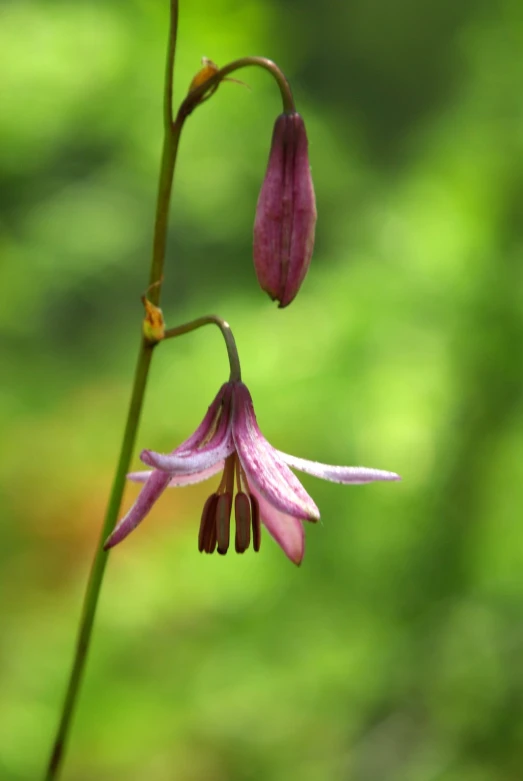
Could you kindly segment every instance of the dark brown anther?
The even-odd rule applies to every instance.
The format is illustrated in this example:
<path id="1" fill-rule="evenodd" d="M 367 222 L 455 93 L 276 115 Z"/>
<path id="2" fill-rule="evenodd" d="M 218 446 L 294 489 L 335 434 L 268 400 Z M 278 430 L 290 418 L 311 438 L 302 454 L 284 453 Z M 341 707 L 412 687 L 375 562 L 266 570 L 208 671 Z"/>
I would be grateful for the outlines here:
<path id="1" fill-rule="evenodd" d="M 252 527 L 253 548 L 256 553 L 260 550 L 261 540 L 261 525 L 260 520 L 259 505 L 258 501 L 254 495 L 250 494 Z"/>
<path id="2" fill-rule="evenodd" d="M 251 508 L 249 498 L 245 493 L 239 492 L 235 498 L 235 516 L 236 526 L 235 547 L 236 553 L 244 553 L 248 548 L 250 544 Z"/>
<path id="3" fill-rule="evenodd" d="M 198 548 L 200 552 L 213 553 L 216 547 L 217 538 L 216 523 L 216 509 L 218 498 L 218 494 L 212 494 L 206 501 L 202 513 L 198 539 Z"/>
<path id="4" fill-rule="evenodd" d="M 210 528 L 210 533 L 208 543 L 208 547 L 206 551 L 208 553 L 212 553 L 215 551 L 217 542 L 217 535 L 216 524 L 215 519 Z"/>
<path id="5" fill-rule="evenodd" d="M 230 537 L 230 520 L 232 504 L 232 498 L 230 493 L 226 492 L 218 496 L 216 508 L 216 520 L 217 542 L 218 546 L 217 550 L 220 555 L 226 555 L 229 545 Z"/>

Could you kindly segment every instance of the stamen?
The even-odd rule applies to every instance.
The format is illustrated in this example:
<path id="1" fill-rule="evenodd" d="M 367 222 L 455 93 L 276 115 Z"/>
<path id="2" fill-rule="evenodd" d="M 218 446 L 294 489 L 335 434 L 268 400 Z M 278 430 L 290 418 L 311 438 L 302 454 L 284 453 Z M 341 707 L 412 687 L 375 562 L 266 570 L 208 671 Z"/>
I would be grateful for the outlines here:
<path id="1" fill-rule="evenodd" d="M 236 458 L 236 469 L 237 487 L 239 492 L 249 493 L 249 488 L 246 476 L 244 471 L 240 463 L 239 458 Z"/>
<path id="2" fill-rule="evenodd" d="M 202 513 L 198 539 L 198 548 L 200 552 L 213 553 L 215 549 L 217 540 L 216 519 L 216 510 L 218 499 L 218 494 L 212 494 L 206 501 Z"/>
<path id="3" fill-rule="evenodd" d="M 236 455 L 232 454 L 226 458 L 221 480 L 217 490 L 217 493 L 229 492 L 232 496 L 234 492 L 234 479 Z"/>
<path id="4" fill-rule="evenodd" d="M 228 549 L 230 540 L 230 520 L 232 504 L 232 495 L 228 492 L 219 495 L 217 500 L 215 520 L 218 547 L 217 550 L 220 555 L 225 555 Z"/>
<path id="5" fill-rule="evenodd" d="M 234 486 L 235 464 L 237 460 L 236 454 L 232 453 L 226 460 L 224 470 L 225 485 L 226 491 L 230 493 L 231 497 L 234 493 Z"/>
<path id="6" fill-rule="evenodd" d="M 236 479 L 237 491 L 240 492 L 245 489 L 245 484 L 243 478 L 243 471 L 241 467 L 239 458 L 236 456 L 235 463 L 235 473 Z"/>
<path id="7" fill-rule="evenodd" d="M 214 520 L 210 527 L 210 531 L 208 543 L 208 547 L 205 553 L 212 553 L 216 550 L 217 537 L 216 524 Z"/>
<path id="8" fill-rule="evenodd" d="M 257 498 L 251 494 L 249 496 L 251 504 L 252 531 L 253 541 L 253 548 L 256 553 L 260 550 L 261 540 L 261 528 L 259 508 L 259 504 Z"/>
<path id="9" fill-rule="evenodd" d="M 250 545 L 251 513 L 251 507 L 248 495 L 240 491 L 235 498 L 235 516 L 236 526 L 235 547 L 236 553 L 242 553 L 246 551 Z"/>

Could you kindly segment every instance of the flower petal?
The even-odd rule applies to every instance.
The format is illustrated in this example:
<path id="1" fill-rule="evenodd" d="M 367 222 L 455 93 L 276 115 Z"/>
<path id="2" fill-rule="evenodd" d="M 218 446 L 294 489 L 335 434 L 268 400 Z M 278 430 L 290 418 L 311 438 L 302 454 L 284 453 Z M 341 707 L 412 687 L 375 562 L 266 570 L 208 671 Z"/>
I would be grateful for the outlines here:
<path id="1" fill-rule="evenodd" d="M 244 383 L 234 383 L 233 415 L 233 432 L 234 442 L 242 467 L 246 473 L 249 485 L 253 484 L 262 495 L 277 509 L 286 514 L 311 520 L 319 520 L 319 510 L 296 477 L 290 470 L 274 448 L 265 440 L 258 427 L 250 394 Z"/>
<path id="2" fill-rule="evenodd" d="M 185 456 L 177 456 L 170 454 L 163 454 L 148 450 L 143 450 L 140 455 L 140 459 L 147 465 L 155 469 L 163 471 L 171 477 L 175 476 L 194 476 L 210 470 L 209 474 L 213 474 L 219 471 L 218 463 L 223 465 L 223 460 L 234 452 L 233 440 L 228 438 L 217 445 L 212 449 L 203 452 Z M 198 479 L 192 482 L 199 482 Z"/>
<path id="3" fill-rule="evenodd" d="M 193 437 L 193 447 L 187 447 L 186 443 L 169 454 L 162 454 L 149 450 L 143 450 L 139 457 L 145 464 L 173 475 L 192 475 L 213 468 L 217 463 L 222 461 L 234 452 L 234 445 L 232 435 L 232 389 L 230 384 L 226 384 L 219 408 L 211 425 L 207 426 L 206 438 L 200 438 L 196 445 Z M 203 431 L 203 422 L 199 429 Z M 215 430 L 211 429 L 214 424 L 216 426 Z"/>
<path id="4" fill-rule="evenodd" d="M 203 481 L 222 471 L 224 467 L 224 461 L 222 460 L 205 470 L 192 474 L 179 475 L 170 479 L 168 483 L 167 487 L 181 487 L 198 483 Z M 127 479 L 136 483 L 145 483 L 154 470 L 145 470 L 143 471 L 132 472 L 127 474 Z"/>
<path id="5" fill-rule="evenodd" d="M 349 467 L 330 465 L 304 459 L 277 451 L 278 455 L 291 467 L 303 472 L 335 483 L 352 484 L 364 484 L 376 481 L 394 481 L 401 480 L 400 476 L 393 472 L 363 467 Z"/>
<path id="6" fill-rule="evenodd" d="M 252 483 L 249 483 L 249 489 L 259 503 L 260 517 L 262 522 L 277 543 L 290 560 L 299 566 L 303 558 L 305 547 L 305 535 L 302 521 L 295 516 L 286 514 L 275 508 Z"/>
<path id="7" fill-rule="evenodd" d="M 150 475 L 136 501 L 130 510 L 119 522 L 105 543 L 104 549 L 107 550 L 122 541 L 144 518 L 150 511 L 152 507 L 169 483 L 169 475 L 155 469 Z"/>
<path id="8" fill-rule="evenodd" d="M 176 448 L 172 453 L 181 454 L 185 452 L 191 452 L 196 448 L 200 447 L 212 434 L 225 397 L 230 400 L 231 393 L 230 384 L 225 382 L 221 387 L 208 409 L 201 423 L 193 434 Z"/>

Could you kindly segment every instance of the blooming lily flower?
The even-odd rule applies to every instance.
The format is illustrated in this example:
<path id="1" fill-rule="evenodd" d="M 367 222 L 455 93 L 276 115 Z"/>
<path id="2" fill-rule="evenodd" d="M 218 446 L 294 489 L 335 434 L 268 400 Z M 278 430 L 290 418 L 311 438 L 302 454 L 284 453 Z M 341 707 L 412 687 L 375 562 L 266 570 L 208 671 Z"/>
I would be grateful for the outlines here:
<path id="1" fill-rule="evenodd" d="M 230 536 L 230 520 L 236 483 L 234 503 L 236 529 L 234 549 L 241 554 L 250 546 L 251 537 L 255 552 L 260 548 L 260 523 L 264 525 L 288 557 L 298 565 L 304 556 L 304 535 L 303 520 L 318 521 L 320 517 L 318 508 L 289 467 L 336 483 L 355 484 L 401 479 L 396 473 L 369 468 L 333 466 L 298 458 L 278 451 L 265 440 L 258 427 L 250 393 L 241 381 L 230 381 L 222 386 L 196 432 L 170 454 L 162 454 L 147 450 L 142 451 L 140 459 L 154 470 L 129 474 L 129 479 L 145 484 L 136 502 L 127 514 L 117 525 L 105 544 L 107 550 L 122 541 L 145 517 L 167 486 L 182 486 L 200 482 L 220 472 L 222 476 L 218 489 L 208 498 L 203 510 L 199 534 L 199 551 L 224 553 L 228 551 Z"/>

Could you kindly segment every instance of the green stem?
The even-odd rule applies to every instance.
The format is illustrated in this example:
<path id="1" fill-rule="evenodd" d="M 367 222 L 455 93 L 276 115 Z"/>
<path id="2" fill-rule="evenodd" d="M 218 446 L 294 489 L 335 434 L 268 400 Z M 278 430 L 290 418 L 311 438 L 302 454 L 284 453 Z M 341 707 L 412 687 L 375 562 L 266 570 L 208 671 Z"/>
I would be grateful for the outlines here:
<path id="1" fill-rule="evenodd" d="M 75 653 L 58 726 L 45 776 L 45 781 L 55 781 L 59 777 L 87 659 L 98 602 L 108 556 L 103 547 L 105 540 L 115 525 L 120 508 L 139 423 L 154 345 L 150 344 L 142 336 L 136 367 L 130 403 L 118 461 L 106 513 L 88 580 L 80 622 Z M 165 254 L 169 209 L 174 171 L 183 119 L 172 124 L 172 89 L 178 13 L 178 0 L 170 0 L 170 23 L 164 91 L 164 137 L 156 212 L 150 277 L 151 291 L 150 297 L 154 304 L 159 302 Z"/>
<path id="2" fill-rule="evenodd" d="M 168 46 L 166 59 L 164 83 L 163 106 L 164 132 L 166 136 L 170 131 L 173 120 L 173 93 L 174 71 L 174 63 L 177 39 L 178 17 L 178 0 L 170 0 L 169 26 L 168 37 Z"/>
<path id="3" fill-rule="evenodd" d="M 46 781 L 53 781 L 58 778 L 64 756 L 64 752 L 85 667 L 100 592 L 108 557 L 107 553 L 103 551 L 103 544 L 114 525 L 119 511 L 130 461 L 132 455 L 152 354 L 152 347 L 142 342 L 135 373 L 132 395 L 117 467 L 102 529 L 92 565 L 84 601 L 80 622 L 75 654 L 59 724 L 45 777 Z"/>
<path id="4" fill-rule="evenodd" d="M 183 335 L 206 325 L 213 324 L 219 328 L 224 338 L 227 350 L 230 368 L 230 382 L 241 381 L 241 370 L 238 351 L 233 333 L 228 323 L 221 318 L 215 315 L 206 315 L 179 326 L 166 330 L 164 336 L 163 340 Z"/>
<path id="5" fill-rule="evenodd" d="M 159 305 L 166 247 L 170 200 L 172 191 L 173 177 L 181 132 L 183 127 L 184 119 L 178 119 L 173 125 L 173 92 L 174 62 L 176 47 L 178 20 L 178 0 L 170 0 L 170 21 L 164 85 L 163 110 L 164 135 L 160 171 L 152 257 L 149 282 L 150 286 L 149 299 L 154 305 Z"/>
<path id="6" fill-rule="evenodd" d="M 261 67 L 269 72 L 276 81 L 280 91 L 283 107 L 285 113 L 296 113 L 296 108 L 290 85 L 280 68 L 272 61 L 266 58 L 257 56 L 250 56 L 235 60 L 219 70 L 215 74 L 202 84 L 190 92 L 181 105 L 178 112 L 177 119 L 186 118 L 197 106 L 211 88 L 216 86 L 231 73 L 244 67 L 253 66 Z"/>

